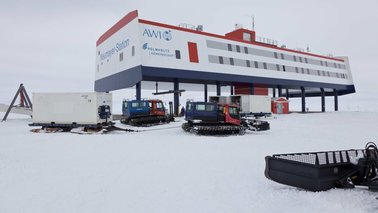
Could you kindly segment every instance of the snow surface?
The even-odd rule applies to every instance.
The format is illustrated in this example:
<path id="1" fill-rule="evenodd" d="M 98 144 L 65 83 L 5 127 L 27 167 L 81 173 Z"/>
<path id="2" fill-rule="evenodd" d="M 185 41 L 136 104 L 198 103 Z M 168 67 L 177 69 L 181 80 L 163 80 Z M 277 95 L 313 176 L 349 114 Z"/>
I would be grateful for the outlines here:
<path id="1" fill-rule="evenodd" d="M 137 129 L 150 131 L 130 133 L 116 132 L 104 135 L 82 135 L 67 133 L 31 133 L 28 124 L 32 120 L 24 116 L 11 115 L 8 121 L 0 123 L 0 212 L 81 212 L 213 212 L 307 212 L 378 212 L 378 193 L 371 192 L 363 188 L 353 189 L 334 189 L 324 192 L 310 192 L 272 182 L 264 177 L 265 156 L 281 153 L 334 150 L 356 148 L 363 148 L 366 142 L 378 140 L 378 132 L 376 126 L 378 112 L 328 112 L 318 113 L 280 115 L 267 119 L 271 124 L 271 130 L 266 132 L 254 132 L 241 136 L 218 137 L 208 136 L 197 136 L 184 132 L 180 127 L 182 120 L 166 125 Z M 129 127 L 122 124 L 116 124 L 122 127 Z"/>

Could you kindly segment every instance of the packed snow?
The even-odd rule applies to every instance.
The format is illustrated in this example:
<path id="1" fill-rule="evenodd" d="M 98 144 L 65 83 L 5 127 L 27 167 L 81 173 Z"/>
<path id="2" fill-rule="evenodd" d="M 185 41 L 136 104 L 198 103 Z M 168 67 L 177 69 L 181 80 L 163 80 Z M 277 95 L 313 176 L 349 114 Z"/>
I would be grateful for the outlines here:
<path id="1" fill-rule="evenodd" d="M 378 193 L 369 191 L 365 188 L 349 189 L 334 189 L 324 192 L 310 192 L 271 181 L 264 177 L 265 156 L 280 153 L 336 150 L 355 148 L 364 148 L 365 142 L 378 140 L 378 133 L 376 126 L 378 112 L 327 112 L 325 113 L 292 113 L 288 115 L 276 115 L 267 119 L 271 124 L 271 130 L 264 132 L 249 132 L 242 136 L 215 137 L 211 136 L 199 136 L 184 132 L 181 128 L 182 118 L 170 124 L 136 129 L 141 131 L 132 133 L 116 132 L 100 135 L 81 135 L 69 133 L 31 133 L 29 125 L 31 119 L 24 116 L 11 115 L 7 122 L 0 122 L 0 212 L 78 212 L 82 213 L 89 212 L 218 212 L 307 212 L 378 212 Z M 117 123 L 119 127 L 128 128 L 132 127 Z"/>

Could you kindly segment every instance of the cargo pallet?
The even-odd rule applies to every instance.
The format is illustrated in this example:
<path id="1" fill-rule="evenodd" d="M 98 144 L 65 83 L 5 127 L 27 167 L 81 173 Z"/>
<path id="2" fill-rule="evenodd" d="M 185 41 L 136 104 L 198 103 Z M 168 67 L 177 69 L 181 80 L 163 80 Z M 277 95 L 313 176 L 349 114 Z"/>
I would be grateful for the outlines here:
<path id="1" fill-rule="evenodd" d="M 367 144 L 365 149 L 344 150 L 336 151 L 313 152 L 303 153 L 277 154 L 265 157 L 266 163 L 265 176 L 270 179 L 279 183 L 296 187 L 311 191 L 323 191 L 335 188 L 353 188 L 357 185 L 366 186 L 371 190 L 378 190 L 378 178 L 377 174 L 378 162 L 378 150 L 375 144 L 371 142 Z"/>

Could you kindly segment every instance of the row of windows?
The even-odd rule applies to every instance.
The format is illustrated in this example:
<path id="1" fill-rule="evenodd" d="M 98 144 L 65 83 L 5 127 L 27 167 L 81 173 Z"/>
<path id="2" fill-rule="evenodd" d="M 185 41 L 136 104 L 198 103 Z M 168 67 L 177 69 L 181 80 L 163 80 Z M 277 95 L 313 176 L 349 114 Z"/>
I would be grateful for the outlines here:
<path id="1" fill-rule="evenodd" d="M 121 63 L 124 59 L 124 52 L 125 51 L 121 52 L 118 54 L 118 58 Z M 132 46 L 131 49 L 131 56 L 135 56 L 135 46 Z M 100 64 L 97 64 L 97 72 L 101 71 L 100 70 Z M 109 62 L 109 56 L 106 60 L 106 62 Z M 101 52 L 99 50 L 97 54 L 100 55 Z M 101 65 L 103 65 L 103 63 L 101 60 Z"/>
<path id="2" fill-rule="evenodd" d="M 297 67 L 282 65 L 270 63 L 254 61 L 239 59 L 220 56 L 209 55 L 209 62 L 212 63 L 229 65 L 236 66 L 253 68 L 260 69 L 272 70 L 277 71 L 290 72 L 294 73 L 321 76 L 346 79 L 349 77 L 346 74 L 342 73 L 338 73 L 320 70 L 316 70 L 312 69 Z"/>
<path id="3" fill-rule="evenodd" d="M 254 55 L 284 60 L 315 65 L 328 67 L 332 67 L 338 69 L 346 69 L 345 65 L 340 63 L 324 61 L 315 59 L 298 56 L 296 55 L 280 53 L 263 50 L 248 47 L 244 46 L 229 44 L 215 41 L 207 40 L 207 47 L 210 48 L 229 51 Z"/>
<path id="4" fill-rule="evenodd" d="M 135 46 L 132 46 L 131 51 L 131 56 L 135 56 Z M 122 51 L 119 55 L 119 60 L 120 62 L 123 61 L 124 57 L 123 58 L 123 53 Z M 109 62 L 109 59 L 108 60 Z"/>

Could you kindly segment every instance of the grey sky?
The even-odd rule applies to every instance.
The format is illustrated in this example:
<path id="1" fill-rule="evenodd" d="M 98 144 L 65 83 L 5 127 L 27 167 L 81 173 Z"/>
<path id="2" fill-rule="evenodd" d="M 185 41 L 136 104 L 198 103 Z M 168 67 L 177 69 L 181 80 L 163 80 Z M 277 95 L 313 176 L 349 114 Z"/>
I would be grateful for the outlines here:
<path id="1" fill-rule="evenodd" d="M 119 1 L 115 0 L 105 1 L 86 0 L 80 1 L 54 1 L 50 0 L 38 1 L 15 1 L 7 0 L 1 2 L 0 13 L 0 25 L 1 29 L 0 38 L 1 45 L 0 58 L 0 103 L 6 103 L 10 101 L 19 83 L 24 82 L 28 90 L 32 92 L 67 91 L 93 91 L 95 60 L 95 43 L 99 36 L 130 11 L 138 9 L 140 18 L 175 25 L 181 23 L 202 24 L 205 31 L 218 34 L 224 34 L 233 30 L 236 23 L 242 24 L 250 29 L 251 23 L 251 15 L 255 15 L 255 28 L 257 35 L 274 39 L 290 48 L 305 48 L 308 44 L 311 51 L 315 53 L 349 56 L 353 76 L 358 94 L 374 94 L 378 68 L 377 62 L 378 58 L 378 12 L 378 1 L 374 0 L 360 1 L 328 1 L 324 0 L 312 1 L 295 0 L 279 1 L 236 0 L 232 1 L 201 1 L 197 0 L 185 1 L 171 1 L 167 0 L 153 1 L 140 0 L 136 1 Z"/>

